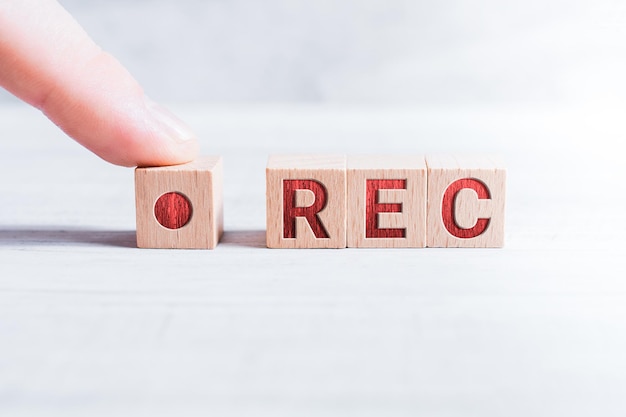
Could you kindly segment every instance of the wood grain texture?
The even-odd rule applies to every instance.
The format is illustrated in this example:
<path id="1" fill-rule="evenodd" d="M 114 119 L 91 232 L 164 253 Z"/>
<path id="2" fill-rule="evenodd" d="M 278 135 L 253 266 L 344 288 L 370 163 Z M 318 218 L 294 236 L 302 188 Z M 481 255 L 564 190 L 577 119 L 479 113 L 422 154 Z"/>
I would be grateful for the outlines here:
<path id="1" fill-rule="evenodd" d="M 139 168 L 135 169 L 137 247 L 144 248 L 214 249 L 223 233 L 223 192 L 222 188 L 223 174 L 222 158 L 218 156 L 201 157 L 187 164 L 167 167 Z M 178 203 L 182 200 L 163 197 L 167 195 L 183 195 L 191 205 L 188 212 Z"/>
<path id="2" fill-rule="evenodd" d="M 347 243 L 348 247 L 379 247 L 383 248 L 402 247 L 422 248 L 426 244 L 426 194 L 427 178 L 425 158 L 419 155 L 368 155 L 366 156 L 349 156 L 347 164 L 347 179 L 348 185 L 347 198 L 348 216 Z"/>
<path id="3" fill-rule="evenodd" d="M 192 205 L 186 196 L 177 192 L 168 192 L 159 197 L 156 202 L 154 208 L 154 214 L 156 219 L 159 224 L 168 229 L 178 229 L 186 225 L 189 221 L 193 213 Z"/>
<path id="4" fill-rule="evenodd" d="M 504 241 L 505 191 L 506 173 L 503 162 L 497 157 L 485 155 L 433 155 L 426 158 L 428 172 L 427 247 L 503 247 Z"/>
<path id="5" fill-rule="evenodd" d="M 346 157 L 341 155 L 271 155 L 268 160 L 266 175 L 267 226 L 266 241 L 268 248 L 346 248 Z"/>

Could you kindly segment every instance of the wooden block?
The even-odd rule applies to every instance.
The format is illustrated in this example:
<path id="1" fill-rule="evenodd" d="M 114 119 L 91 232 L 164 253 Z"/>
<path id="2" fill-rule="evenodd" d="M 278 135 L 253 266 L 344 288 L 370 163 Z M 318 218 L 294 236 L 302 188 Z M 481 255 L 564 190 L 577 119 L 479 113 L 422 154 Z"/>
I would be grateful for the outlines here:
<path id="1" fill-rule="evenodd" d="M 347 247 L 409 247 L 418 248 L 425 247 L 426 239 L 426 197 L 427 184 L 426 165 L 424 156 L 390 155 L 378 156 L 349 156 L 347 166 L 348 202 L 348 220 Z"/>
<path id="2" fill-rule="evenodd" d="M 266 171 L 267 195 L 267 248 L 346 248 L 346 157 L 338 155 L 274 155 L 269 158 Z"/>
<path id="3" fill-rule="evenodd" d="M 187 164 L 174 166 L 146 168 L 136 168 L 135 173 L 137 233 L 137 246 L 141 248 L 165 248 L 210 249 L 215 248 L 223 232 L 223 207 L 222 192 L 223 170 L 222 158 L 218 156 L 200 158 Z"/>
<path id="4" fill-rule="evenodd" d="M 488 156 L 468 156 L 441 155 L 427 157 L 428 174 L 427 247 L 503 247 L 504 241 L 505 189 L 506 173 L 503 163 L 496 158 Z"/>

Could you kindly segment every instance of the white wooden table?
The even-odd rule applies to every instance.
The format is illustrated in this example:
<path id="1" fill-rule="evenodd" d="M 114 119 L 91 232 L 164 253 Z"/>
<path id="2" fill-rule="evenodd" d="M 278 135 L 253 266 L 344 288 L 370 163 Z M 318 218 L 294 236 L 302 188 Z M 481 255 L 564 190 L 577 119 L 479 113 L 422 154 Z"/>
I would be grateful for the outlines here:
<path id="1" fill-rule="evenodd" d="M 549 108 L 449 109 L 286 106 L 173 106 L 201 135 L 204 154 L 222 154 L 225 159 L 225 237 L 215 251 L 140 250 L 135 248 L 133 171 L 107 165 L 68 139 L 38 113 L 21 105 L 0 107 L 0 416 L 182 415 L 361 416 L 623 416 L 626 412 L 626 268 L 625 171 L 622 154 L 626 132 L 622 110 Z M 274 152 L 414 153 L 442 151 L 502 152 L 508 164 L 507 232 L 505 249 L 271 250 L 264 248 L 265 206 L 264 169 L 267 156 Z"/>

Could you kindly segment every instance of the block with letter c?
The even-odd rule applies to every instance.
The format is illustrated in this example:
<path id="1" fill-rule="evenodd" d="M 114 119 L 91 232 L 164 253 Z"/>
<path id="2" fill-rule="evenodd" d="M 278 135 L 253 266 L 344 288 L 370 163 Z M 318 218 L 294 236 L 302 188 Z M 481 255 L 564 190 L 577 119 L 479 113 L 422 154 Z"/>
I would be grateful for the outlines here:
<path id="1" fill-rule="evenodd" d="M 494 157 L 486 155 L 470 156 L 439 155 L 427 157 L 428 175 L 427 247 L 502 247 L 504 243 L 505 190 L 506 172 L 503 163 Z"/>

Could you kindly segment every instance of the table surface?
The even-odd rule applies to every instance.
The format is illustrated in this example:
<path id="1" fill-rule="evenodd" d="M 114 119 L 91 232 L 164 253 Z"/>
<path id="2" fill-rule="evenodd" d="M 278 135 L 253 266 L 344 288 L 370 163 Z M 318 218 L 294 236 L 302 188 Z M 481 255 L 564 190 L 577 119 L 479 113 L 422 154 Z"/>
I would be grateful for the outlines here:
<path id="1" fill-rule="evenodd" d="M 626 135 L 622 109 L 547 107 L 457 108 L 368 107 L 327 105 L 172 106 L 201 136 L 203 153 L 223 155 L 225 163 L 225 235 L 215 251 L 143 250 L 135 248 L 133 170 L 108 165 L 67 138 L 36 111 L 18 104 L 0 107 L 0 415 L 189 415 L 460 416 L 625 415 L 626 367 L 625 168 L 620 154 Z M 292 152 L 391 153 L 485 152 L 502 154 L 508 167 L 506 245 L 504 249 L 397 249 L 271 250 L 265 248 L 265 166 L 268 154 Z"/>

